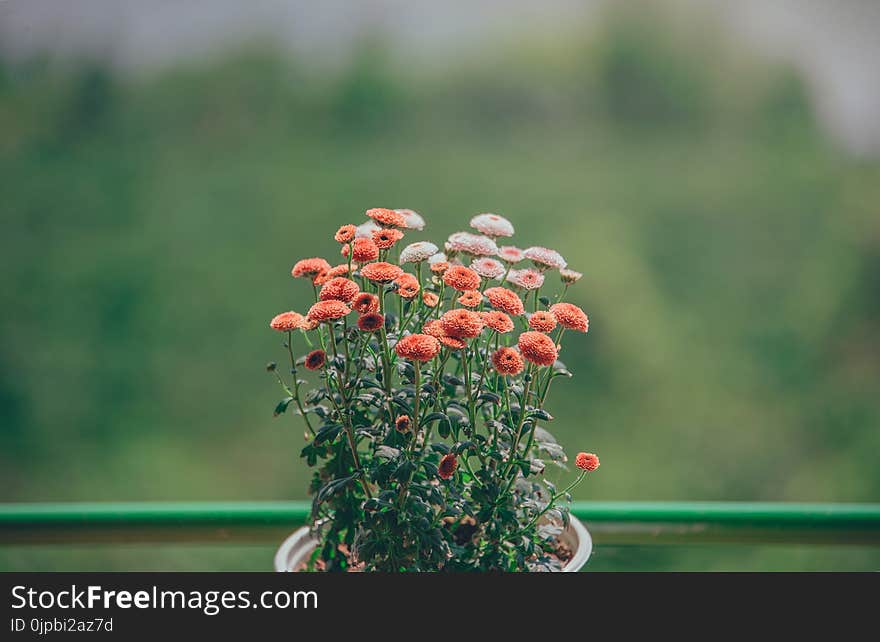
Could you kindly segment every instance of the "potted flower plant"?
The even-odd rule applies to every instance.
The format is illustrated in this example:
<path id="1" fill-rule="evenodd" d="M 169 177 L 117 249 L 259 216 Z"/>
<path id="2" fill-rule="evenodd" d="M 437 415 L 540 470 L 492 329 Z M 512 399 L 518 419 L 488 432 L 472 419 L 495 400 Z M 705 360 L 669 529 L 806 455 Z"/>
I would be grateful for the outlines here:
<path id="1" fill-rule="evenodd" d="M 301 416 L 305 424 L 303 458 L 314 471 L 310 490 L 313 497 L 310 524 L 287 539 L 276 556 L 277 570 L 368 571 L 578 571 L 591 552 L 589 533 L 568 511 L 571 489 L 599 466 L 597 455 L 581 452 L 575 459 L 578 475 L 561 490 L 544 475 L 548 463 L 566 468 L 567 456 L 544 426 L 554 418 L 545 408 L 553 380 L 571 375 L 558 357 L 565 331 L 587 333 L 588 317 L 577 305 L 563 301 L 567 289 L 583 275 L 568 269 L 561 254 L 543 247 L 518 248 L 497 243 L 515 232 L 509 220 L 494 214 L 479 214 L 470 221 L 478 233 L 458 232 L 449 237 L 443 250 L 423 239 L 403 246 L 404 235 L 423 230 L 425 222 L 415 211 L 378 208 L 366 211 L 367 223 L 343 226 L 334 234 L 343 258 L 336 266 L 319 257 L 300 260 L 291 274 L 310 283 L 312 300 L 306 315 L 287 311 L 274 317 L 269 327 L 283 333 L 290 378 L 269 364 L 285 395 L 275 409 L 276 416 L 289 410 Z M 546 276 L 555 269 L 562 284 L 553 298 L 541 295 Z"/>

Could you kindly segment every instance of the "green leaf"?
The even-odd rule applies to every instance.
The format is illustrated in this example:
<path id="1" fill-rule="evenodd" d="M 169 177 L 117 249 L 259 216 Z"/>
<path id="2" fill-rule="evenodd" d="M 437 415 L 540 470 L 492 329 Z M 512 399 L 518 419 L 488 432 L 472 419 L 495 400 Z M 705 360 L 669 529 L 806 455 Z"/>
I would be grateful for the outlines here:
<path id="1" fill-rule="evenodd" d="M 288 396 L 283 399 L 276 405 L 273 416 L 277 417 L 285 412 L 289 404 L 294 400 L 293 397 Z"/>

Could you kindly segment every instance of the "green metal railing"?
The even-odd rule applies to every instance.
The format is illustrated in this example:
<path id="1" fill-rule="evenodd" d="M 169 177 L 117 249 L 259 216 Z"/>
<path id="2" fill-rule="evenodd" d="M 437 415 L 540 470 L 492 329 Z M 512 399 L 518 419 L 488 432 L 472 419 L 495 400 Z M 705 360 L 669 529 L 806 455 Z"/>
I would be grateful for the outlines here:
<path id="1" fill-rule="evenodd" d="M 880 546 L 880 504 L 819 504 L 708 502 L 575 502 L 572 513 L 585 522 L 597 545 L 617 544 L 752 543 L 823 544 Z M 261 543 L 276 543 L 308 517 L 309 502 L 276 502 L 4 504 L 0 506 L 0 545 L 35 545 L 49 543 L 129 543 L 230 541 Z"/>

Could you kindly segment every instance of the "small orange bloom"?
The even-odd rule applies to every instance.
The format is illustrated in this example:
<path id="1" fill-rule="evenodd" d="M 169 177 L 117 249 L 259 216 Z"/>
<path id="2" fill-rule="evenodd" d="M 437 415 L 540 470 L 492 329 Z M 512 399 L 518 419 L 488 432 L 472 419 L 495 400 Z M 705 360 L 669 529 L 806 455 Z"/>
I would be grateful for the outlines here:
<path id="1" fill-rule="evenodd" d="M 301 314 L 291 311 L 276 315 L 270 322 L 270 328 L 280 331 L 291 331 L 300 327 L 303 318 Z"/>
<path id="2" fill-rule="evenodd" d="M 436 306 L 439 302 L 439 296 L 435 293 L 425 291 L 427 292 L 423 292 L 422 299 L 424 304 L 428 307 L 432 308 Z"/>
<path id="3" fill-rule="evenodd" d="M 324 258 L 310 258 L 298 261 L 293 267 L 291 271 L 292 276 L 298 278 L 305 277 L 312 278 L 325 270 L 330 270 L 330 265 Z"/>
<path id="4" fill-rule="evenodd" d="M 309 317 L 304 317 L 304 318 L 300 325 L 300 329 L 307 331 L 311 331 L 317 328 L 319 324 L 319 322 L 313 319 L 307 318 Z"/>
<path id="5" fill-rule="evenodd" d="M 440 461 L 438 468 L 438 475 L 441 479 L 448 480 L 453 476 L 457 468 L 458 464 L 456 456 L 452 453 L 447 453 Z"/>
<path id="6" fill-rule="evenodd" d="M 420 286 L 416 277 L 408 273 L 403 273 L 393 281 L 398 285 L 398 294 L 405 299 L 411 299 L 415 297 L 420 290 Z"/>
<path id="7" fill-rule="evenodd" d="M 325 270 L 315 276 L 313 282 L 317 285 L 322 285 L 331 279 L 337 277 L 348 274 L 350 272 L 348 264 L 340 264 Z M 356 264 L 352 265 L 352 269 L 357 268 Z"/>
<path id="8" fill-rule="evenodd" d="M 333 300 L 338 300 L 346 303 L 352 300 L 359 292 L 359 287 L 357 283 L 345 277 L 336 277 L 326 282 L 322 287 L 319 294 L 320 301 Z"/>
<path id="9" fill-rule="evenodd" d="M 573 304 L 564 302 L 555 304 L 550 307 L 550 311 L 556 319 L 564 328 L 586 333 L 589 327 L 589 321 L 587 316 L 582 309 Z"/>
<path id="10" fill-rule="evenodd" d="M 439 261 L 431 264 L 431 271 L 437 274 L 441 274 L 445 272 L 445 271 L 449 269 L 450 265 L 447 261 Z"/>
<path id="11" fill-rule="evenodd" d="M 403 215 L 394 210 L 385 208 L 374 208 L 366 211 L 366 216 L 383 226 L 406 227 L 406 220 Z"/>
<path id="12" fill-rule="evenodd" d="M 395 427 L 398 432 L 405 433 L 409 432 L 412 426 L 412 421 L 408 415 L 399 415 L 395 421 Z"/>
<path id="13" fill-rule="evenodd" d="M 388 228 L 390 229 L 380 229 L 372 231 L 372 239 L 379 249 L 386 250 L 394 246 L 395 243 L 405 236 L 400 230 Z"/>
<path id="14" fill-rule="evenodd" d="M 460 291 L 477 290 L 480 284 L 480 278 L 478 274 L 469 268 L 457 265 L 449 267 L 443 274 L 443 280 L 445 284 Z"/>
<path id="15" fill-rule="evenodd" d="M 446 335 L 458 339 L 473 338 L 479 335 L 485 325 L 480 315 L 475 312 L 464 309 L 453 309 L 444 313 L 440 319 L 441 325 Z"/>
<path id="16" fill-rule="evenodd" d="M 334 238 L 338 243 L 345 244 L 350 243 L 355 238 L 356 228 L 354 225 L 348 224 L 350 225 L 344 225 L 340 227 L 334 236 Z"/>
<path id="17" fill-rule="evenodd" d="M 498 373 L 504 375 L 517 375 L 524 369 L 524 362 L 522 357 L 516 349 L 508 347 L 503 347 L 493 353 L 491 358 L 493 366 Z"/>
<path id="18" fill-rule="evenodd" d="M 499 311 L 488 311 L 484 312 L 481 312 L 480 315 L 486 326 L 500 333 L 506 333 L 514 329 L 514 323 L 507 314 Z"/>
<path id="19" fill-rule="evenodd" d="M 436 338 L 440 338 L 446 336 L 444 330 L 443 330 L 441 321 L 438 319 L 428 321 L 428 322 L 424 324 L 423 329 L 423 333 Z"/>
<path id="20" fill-rule="evenodd" d="M 352 244 L 352 258 L 356 261 L 363 263 L 374 261 L 379 258 L 379 249 L 371 238 L 356 238 Z M 343 255 L 347 256 L 346 250 L 348 245 L 343 248 Z"/>
<path id="21" fill-rule="evenodd" d="M 596 470 L 600 465 L 599 459 L 596 454 L 583 452 L 579 452 L 576 457 L 575 464 L 580 469 L 591 472 Z"/>
<path id="22" fill-rule="evenodd" d="M 438 340 L 434 337 L 424 334 L 412 334 L 403 337 L 396 343 L 395 348 L 396 353 L 402 358 L 423 362 L 428 361 L 436 356 L 440 350 L 440 345 Z"/>
<path id="23" fill-rule="evenodd" d="M 326 356 L 323 350 L 318 349 L 311 352 L 305 357 L 304 366 L 309 370 L 317 370 L 324 366 L 326 360 Z"/>
<path id="24" fill-rule="evenodd" d="M 342 302 L 337 300 L 326 300 L 315 303 L 310 309 L 307 315 L 309 319 L 319 322 L 331 321 L 345 316 L 351 312 L 350 308 Z"/>
<path id="25" fill-rule="evenodd" d="M 438 337 L 438 341 L 443 345 L 448 348 L 452 350 L 461 350 L 467 347 L 467 343 L 460 339 L 443 335 L 442 337 Z"/>
<path id="26" fill-rule="evenodd" d="M 352 309 L 361 314 L 376 313 L 379 309 L 379 300 L 377 296 L 370 293 L 362 292 L 355 296 L 351 304 Z"/>
<path id="27" fill-rule="evenodd" d="M 539 332 L 529 331 L 521 334 L 518 340 L 518 346 L 521 353 L 527 360 L 540 366 L 552 366 L 558 356 L 556 344 L 546 335 Z"/>
<path id="28" fill-rule="evenodd" d="M 457 299 L 458 303 L 466 307 L 476 307 L 482 302 L 482 294 L 477 290 L 467 290 Z"/>
<path id="29" fill-rule="evenodd" d="M 518 295 L 509 289 L 502 287 L 493 287 L 487 289 L 484 293 L 493 307 L 515 316 L 524 313 L 524 308 L 522 301 Z"/>
<path id="30" fill-rule="evenodd" d="M 369 313 L 361 315 L 358 319 L 357 324 L 359 329 L 365 332 L 373 332 L 379 330 L 384 324 L 384 316 L 378 313 Z"/>
<path id="31" fill-rule="evenodd" d="M 388 283 L 393 281 L 404 272 L 399 266 L 386 262 L 375 262 L 362 266 L 361 271 L 361 275 L 371 281 L 379 283 Z"/>
<path id="32" fill-rule="evenodd" d="M 551 332 L 556 327 L 557 323 L 556 318 L 549 312 L 543 311 L 539 311 L 532 314 L 529 318 L 528 324 L 530 329 L 541 332 Z"/>

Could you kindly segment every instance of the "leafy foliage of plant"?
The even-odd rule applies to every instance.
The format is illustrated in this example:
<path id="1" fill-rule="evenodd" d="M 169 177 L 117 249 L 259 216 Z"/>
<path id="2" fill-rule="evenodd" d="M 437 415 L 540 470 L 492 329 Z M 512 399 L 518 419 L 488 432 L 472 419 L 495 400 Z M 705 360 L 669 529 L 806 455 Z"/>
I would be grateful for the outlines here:
<path id="1" fill-rule="evenodd" d="M 561 491 L 543 475 L 547 465 L 566 467 L 564 450 L 543 426 L 554 418 L 545 408 L 552 381 L 572 375 L 557 357 L 565 330 L 588 332 L 588 318 L 578 306 L 561 302 L 570 286 L 580 278 L 557 252 L 543 248 L 498 247 L 497 240 L 513 235 L 513 225 L 495 214 L 479 214 L 470 222 L 481 234 L 461 232 L 451 235 L 443 251 L 425 240 L 400 248 L 401 237 L 425 226 L 420 216 L 408 210 L 372 209 L 362 226 L 344 225 L 336 234 L 344 260 L 334 267 L 320 257 L 298 261 L 291 274 L 311 281 L 314 304 L 305 316 L 292 311 L 277 315 L 269 326 L 284 333 L 291 378 L 283 377 L 274 363 L 268 365 L 286 394 L 275 408 L 276 416 L 289 411 L 303 416 L 307 430 L 302 456 L 313 469 L 311 527 L 319 542 L 310 567 L 328 571 L 365 570 L 392 571 L 557 571 L 569 557 L 557 537 L 569 523 L 570 490 L 599 465 L 596 455 L 580 452 L 575 462 L 581 474 Z M 546 275 L 557 269 L 562 286 L 552 300 L 541 294 Z M 301 378 L 300 366 L 318 373 L 316 386 Z M 524 260 L 535 267 L 516 268 Z M 357 312 L 357 324 L 348 319 Z"/>

